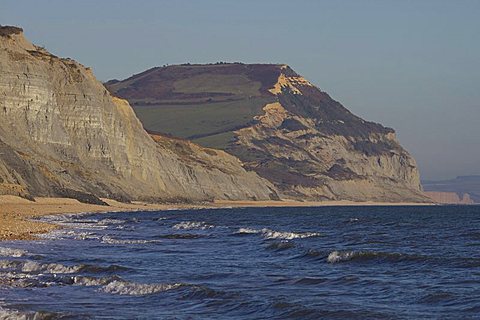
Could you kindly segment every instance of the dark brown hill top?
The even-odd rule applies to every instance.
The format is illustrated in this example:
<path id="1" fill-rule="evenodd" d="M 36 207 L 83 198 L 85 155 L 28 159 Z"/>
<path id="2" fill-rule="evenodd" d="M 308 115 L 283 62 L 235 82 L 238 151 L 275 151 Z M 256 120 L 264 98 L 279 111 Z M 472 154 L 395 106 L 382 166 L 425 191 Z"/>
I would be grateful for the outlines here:
<path id="1" fill-rule="evenodd" d="M 14 34 L 19 34 L 23 33 L 23 29 L 18 27 L 12 26 L 4 26 L 0 25 L 0 36 L 5 37 L 7 37 Z"/>

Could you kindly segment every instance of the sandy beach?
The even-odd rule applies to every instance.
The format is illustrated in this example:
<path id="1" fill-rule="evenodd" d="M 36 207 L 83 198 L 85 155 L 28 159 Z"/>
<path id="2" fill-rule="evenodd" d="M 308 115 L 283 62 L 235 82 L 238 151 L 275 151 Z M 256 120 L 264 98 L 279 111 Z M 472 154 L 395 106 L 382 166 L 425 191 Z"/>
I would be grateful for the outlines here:
<path id="1" fill-rule="evenodd" d="M 55 225 L 33 221 L 32 218 L 54 214 L 93 212 L 131 211 L 144 210 L 164 210 L 176 208 L 186 208 L 197 207 L 193 205 L 149 204 L 137 202 L 129 204 L 123 203 L 108 199 L 102 199 L 110 205 L 108 206 L 85 204 L 73 199 L 61 198 L 36 198 L 34 202 L 15 196 L 2 195 L 0 198 L 0 240 L 26 240 L 33 239 L 36 234 L 46 233 L 58 227 Z"/>
<path id="2" fill-rule="evenodd" d="M 134 202 L 130 204 L 122 203 L 109 199 L 102 199 L 110 205 L 108 206 L 85 204 L 73 199 L 61 198 L 36 198 L 34 202 L 19 197 L 4 195 L 0 197 L 0 240 L 25 240 L 34 239 L 36 234 L 46 233 L 55 229 L 56 225 L 34 221 L 31 218 L 54 214 L 76 213 L 89 212 L 104 212 L 149 210 L 163 210 L 197 208 L 264 207 L 291 207 L 336 206 L 365 206 L 384 205 L 388 206 L 411 205 L 430 205 L 432 204 L 403 203 L 365 202 L 339 201 L 310 202 L 288 201 L 215 201 L 214 203 L 198 204 L 150 204 L 138 202 Z"/>

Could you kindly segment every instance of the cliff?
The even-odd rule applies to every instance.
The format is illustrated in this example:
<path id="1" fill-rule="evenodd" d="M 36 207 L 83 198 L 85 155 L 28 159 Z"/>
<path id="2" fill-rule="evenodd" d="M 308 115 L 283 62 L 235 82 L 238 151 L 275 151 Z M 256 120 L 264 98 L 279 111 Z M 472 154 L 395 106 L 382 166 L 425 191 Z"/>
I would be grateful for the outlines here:
<path id="1" fill-rule="evenodd" d="M 259 175 L 273 183 L 283 198 L 316 200 L 393 201 L 432 201 L 423 194 L 415 161 L 400 145 L 393 130 L 357 117 L 336 101 L 286 65 L 226 63 L 208 65 L 192 65 L 188 64 L 151 69 L 121 81 L 111 80 L 105 85 L 113 94 L 129 100 L 146 129 L 185 138 L 208 147 L 219 148 L 239 158 L 248 169 L 256 171 Z"/>
<path id="2" fill-rule="evenodd" d="M 39 196 L 54 196 L 73 197 L 85 202 L 100 203 L 99 196 L 123 200 L 182 201 L 197 201 L 214 199 L 269 199 L 276 196 L 273 186 L 253 172 L 247 172 L 236 158 L 223 152 L 200 147 L 187 142 L 165 138 L 152 139 L 145 131 L 128 103 L 124 100 L 112 97 L 102 84 L 96 80 L 91 70 L 72 60 L 60 58 L 30 43 L 24 37 L 21 28 L 0 26 L 0 194 L 14 194 L 26 197 Z"/>
<path id="3" fill-rule="evenodd" d="M 434 202 L 442 204 L 474 204 L 474 201 L 473 201 L 468 193 L 463 194 L 461 198 L 460 197 L 457 193 L 453 192 L 428 191 L 424 193 L 434 201 Z"/>
<path id="4" fill-rule="evenodd" d="M 463 195 L 468 195 L 469 199 L 474 203 L 480 203 L 480 175 L 472 175 L 468 176 L 460 176 L 453 179 L 448 180 L 434 181 L 423 181 L 422 184 L 424 188 L 430 196 L 434 193 L 443 193 L 454 194 L 459 197 Z"/>

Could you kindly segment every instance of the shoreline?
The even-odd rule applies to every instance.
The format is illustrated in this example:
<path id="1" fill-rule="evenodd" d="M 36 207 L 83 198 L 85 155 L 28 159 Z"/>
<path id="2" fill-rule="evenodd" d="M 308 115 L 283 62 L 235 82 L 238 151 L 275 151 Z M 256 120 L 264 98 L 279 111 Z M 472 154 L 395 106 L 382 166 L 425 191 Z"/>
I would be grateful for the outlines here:
<path id="1" fill-rule="evenodd" d="M 412 203 L 408 202 L 402 203 L 375 202 L 331 201 L 314 202 L 310 201 L 305 202 L 285 200 L 283 201 L 235 201 L 219 200 L 212 203 L 186 204 L 151 204 L 139 202 L 133 202 L 130 204 L 122 203 L 109 199 L 101 199 L 110 205 L 104 206 L 81 203 L 75 199 L 61 198 L 36 198 L 34 202 L 15 196 L 2 195 L 0 198 L 0 241 L 19 240 L 34 240 L 37 234 L 47 233 L 60 227 L 56 225 L 32 220 L 32 218 L 57 214 L 94 213 L 108 212 L 151 211 L 212 208 L 269 207 L 309 207 L 332 206 L 424 206 L 437 205 L 433 203 Z"/>

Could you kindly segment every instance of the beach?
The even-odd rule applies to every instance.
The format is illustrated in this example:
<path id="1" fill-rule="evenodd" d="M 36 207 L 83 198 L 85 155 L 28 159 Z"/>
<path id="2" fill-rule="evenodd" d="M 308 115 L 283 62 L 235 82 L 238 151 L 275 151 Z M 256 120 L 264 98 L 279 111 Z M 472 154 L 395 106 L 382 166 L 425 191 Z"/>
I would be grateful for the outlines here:
<path id="1" fill-rule="evenodd" d="M 109 199 L 103 199 L 109 206 L 96 205 L 81 203 L 75 199 L 61 198 L 35 198 L 35 202 L 24 199 L 16 196 L 2 195 L 0 198 L 0 240 L 27 240 L 34 239 L 35 235 L 48 232 L 58 228 L 56 225 L 31 220 L 34 218 L 47 215 L 89 212 L 102 212 L 152 210 L 164 210 L 176 208 L 191 208 L 196 206 L 190 205 L 151 204 L 136 202 L 128 204 Z"/>
<path id="2" fill-rule="evenodd" d="M 86 212 L 150 211 L 180 209 L 201 208 L 258 207 L 305 207 L 328 206 L 379 206 L 432 205 L 427 203 L 398 203 L 376 202 L 328 201 L 317 202 L 283 201 L 233 201 L 221 200 L 211 203 L 189 204 L 152 204 L 140 202 L 124 203 L 109 199 L 101 199 L 110 205 L 108 206 L 95 205 L 82 203 L 74 199 L 62 198 L 35 198 L 35 202 L 15 196 L 4 195 L 0 197 L 0 240 L 30 240 L 35 238 L 35 235 L 49 232 L 59 227 L 53 224 L 34 221 L 33 218 L 55 214 L 81 213 Z"/>

